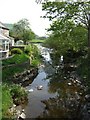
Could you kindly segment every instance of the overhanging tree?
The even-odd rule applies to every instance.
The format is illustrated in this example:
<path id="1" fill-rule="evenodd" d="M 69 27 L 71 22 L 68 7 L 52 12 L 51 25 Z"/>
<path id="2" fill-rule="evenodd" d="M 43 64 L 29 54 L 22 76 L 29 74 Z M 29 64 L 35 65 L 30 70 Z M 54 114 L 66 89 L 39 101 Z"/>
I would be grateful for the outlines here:
<path id="1" fill-rule="evenodd" d="M 49 2 L 44 2 L 42 5 L 42 10 L 46 11 L 46 16 L 45 14 L 44 18 L 48 18 L 54 23 L 52 23 L 50 28 L 47 30 L 52 32 L 52 36 L 51 34 L 50 38 L 56 41 L 58 41 L 57 48 L 58 48 L 60 42 L 60 48 L 64 49 L 62 48 L 66 47 L 64 48 L 69 48 L 70 46 L 74 48 L 76 48 L 76 45 L 78 45 L 78 49 L 82 45 L 83 48 L 86 44 L 85 45 L 85 40 L 87 44 L 87 38 L 88 22 L 88 16 L 90 9 L 90 2 L 77 2 L 73 1 L 57 2 L 51 2 L 47 1 Z M 58 40 L 59 37 L 59 42 Z M 75 36 L 75 40 L 74 38 Z M 83 33 L 85 34 L 82 34 Z"/>

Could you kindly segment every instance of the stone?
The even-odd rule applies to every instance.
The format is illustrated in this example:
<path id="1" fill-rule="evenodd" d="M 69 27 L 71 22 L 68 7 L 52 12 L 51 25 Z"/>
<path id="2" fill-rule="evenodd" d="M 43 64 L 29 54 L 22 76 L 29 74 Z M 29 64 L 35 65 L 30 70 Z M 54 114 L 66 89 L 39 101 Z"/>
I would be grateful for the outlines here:
<path id="1" fill-rule="evenodd" d="M 68 83 L 69 86 L 73 85 L 71 84 L 73 83 Z"/>
<path id="2" fill-rule="evenodd" d="M 32 89 L 27 90 L 30 92 L 31 92 L 35 91 Z"/>
<path id="3" fill-rule="evenodd" d="M 37 86 L 37 90 L 42 90 L 43 86 L 41 85 L 39 86 Z"/>
<path id="4" fill-rule="evenodd" d="M 27 118 L 26 117 L 25 113 L 22 112 L 19 116 L 19 118 L 23 119 Z"/>

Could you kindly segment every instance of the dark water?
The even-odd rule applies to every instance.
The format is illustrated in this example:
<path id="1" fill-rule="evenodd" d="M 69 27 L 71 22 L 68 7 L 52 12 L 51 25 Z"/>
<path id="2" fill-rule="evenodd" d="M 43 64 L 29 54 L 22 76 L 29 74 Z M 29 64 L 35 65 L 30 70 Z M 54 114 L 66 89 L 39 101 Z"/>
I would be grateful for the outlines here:
<path id="1" fill-rule="evenodd" d="M 37 77 L 34 80 L 31 85 L 27 86 L 26 88 L 28 91 L 31 90 L 28 95 L 28 99 L 29 101 L 26 107 L 25 108 L 26 118 L 38 118 L 36 117 L 45 118 L 61 118 L 61 120 L 65 118 L 66 119 L 74 120 L 72 119 L 78 120 L 76 119 L 85 120 L 89 120 L 89 118 L 88 117 L 84 119 L 82 117 L 86 115 L 82 114 L 86 112 L 85 105 L 85 92 L 86 88 L 85 87 L 74 74 L 71 74 L 71 76 L 67 77 L 65 73 L 64 76 L 65 76 L 64 78 L 66 79 L 62 79 L 62 75 L 60 75 L 60 70 L 59 73 L 55 73 L 55 71 L 50 64 L 51 60 L 49 54 L 48 56 L 47 50 L 43 48 L 42 53 L 45 58 L 45 60 L 44 64 L 41 65 L 39 69 L 39 73 Z M 38 86 L 41 85 L 43 86 L 42 90 L 37 90 L 37 86 Z M 51 74 L 51 77 L 48 77 L 48 75 L 50 76 Z"/>
<path id="2" fill-rule="evenodd" d="M 41 101 L 45 99 L 49 99 L 51 97 L 55 97 L 56 95 L 57 94 L 49 93 L 48 91 L 48 87 L 49 79 L 46 79 L 46 74 L 43 68 L 43 66 L 41 66 L 39 70 L 39 73 L 37 77 L 36 77 L 31 85 L 27 87 L 28 90 L 33 89 L 33 92 L 30 92 L 28 96 L 29 102 L 26 108 L 26 117 L 29 118 L 35 118 L 40 115 L 43 111 L 45 106 L 44 105 Z M 43 86 L 42 90 L 37 90 L 37 86 L 38 86 L 41 85 Z"/>

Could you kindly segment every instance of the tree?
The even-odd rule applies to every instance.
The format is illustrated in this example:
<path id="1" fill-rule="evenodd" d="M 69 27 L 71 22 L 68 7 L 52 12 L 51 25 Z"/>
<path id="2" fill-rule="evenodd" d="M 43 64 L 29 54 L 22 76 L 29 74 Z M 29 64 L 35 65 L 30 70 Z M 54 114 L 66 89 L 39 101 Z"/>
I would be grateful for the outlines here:
<path id="1" fill-rule="evenodd" d="M 13 36 L 14 37 L 16 41 L 20 39 L 24 41 L 25 45 L 26 43 L 26 42 L 36 37 L 35 36 L 35 35 L 33 31 L 31 30 L 30 25 L 27 19 L 23 19 L 13 25 L 13 28 L 10 32 L 11 36 Z"/>
<path id="2" fill-rule="evenodd" d="M 68 0 L 70 1 L 58 2 L 46 2 L 42 3 L 42 10 L 46 11 L 46 12 L 45 16 L 42 17 L 46 18 L 50 18 L 48 19 L 52 21 L 52 23 L 49 29 L 48 28 L 48 32 L 50 31 L 51 33 L 47 41 L 46 40 L 46 45 L 47 45 L 53 49 L 53 52 L 55 60 L 57 59 L 57 63 L 59 62 L 60 58 L 61 55 L 65 55 L 67 52 L 67 51 L 71 49 L 73 51 L 82 51 L 87 48 L 87 39 L 88 21 L 88 16 L 90 9 L 90 2 L 78 2 L 72 1 Z"/>
<path id="3" fill-rule="evenodd" d="M 77 2 L 79 1 L 75 2 L 74 0 L 69 1 L 71 0 L 67 1 L 67 0 L 64 2 L 46 2 L 42 3 L 42 10 L 46 11 L 46 13 L 44 17 L 47 18 L 49 18 L 49 20 L 57 19 L 58 18 L 64 20 L 69 19 L 73 19 L 73 21 L 77 23 L 81 23 L 86 26 L 88 27 L 88 16 L 90 9 L 90 1 L 86 2 Z"/>
<path id="4" fill-rule="evenodd" d="M 56 45 L 54 43 L 53 48 L 55 45 L 58 48 L 59 44 L 60 46 L 59 48 L 63 48 L 61 49 L 68 47 L 70 48 L 70 46 L 74 48 L 76 47 L 76 44 L 73 43 L 77 43 L 78 44 L 78 48 L 81 47 L 80 43 L 82 42 L 80 41 L 85 41 L 81 43 L 84 43 L 85 42 L 87 38 L 87 37 L 86 33 L 87 35 L 88 23 L 88 16 L 90 9 L 90 1 L 88 2 L 80 2 L 70 1 L 66 1 L 64 2 L 46 2 L 42 3 L 42 10 L 46 11 L 46 13 L 44 17 L 45 18 L 50 18 L 48 19 L 52 21 L 52 23 L 49 29 L 47 30 L 52 32 L 51 33 L 51 34 L 49 39 L 53 39 L 53 42 L 58 44 Z M 86 44 L 82 44 L 82 47 L 85 45 Z M 66 47 L 61 47 L 64 45 Z M 76 32 L 77 34 L 74 33 Z M 81 34 L 84 33 L 86 34 Z M 51 43 L 53 44 L 52 41 Z M 75 36 L 75 40 L 74 38 Z M 76 40 L 77 38 L 77 42 Z M 79 41 L 79 45 L 78 43 Z M 83 37 L 80 37 L 81 36 Z"/>

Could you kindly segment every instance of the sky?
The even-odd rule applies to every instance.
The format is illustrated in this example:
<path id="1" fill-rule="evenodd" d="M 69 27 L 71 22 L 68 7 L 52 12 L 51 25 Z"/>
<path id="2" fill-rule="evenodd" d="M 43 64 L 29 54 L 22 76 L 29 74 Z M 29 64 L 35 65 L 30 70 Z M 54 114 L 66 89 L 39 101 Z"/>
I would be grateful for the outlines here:
<path id="1" fill-rule="evenodd" d="M 40 18 L 40 16 L 45 15 L 45 11 L 42 11 L 42 7 L 41 4 L 38 4 L 34 1 L 36 0 L 0 0 L 0 21 L 3 23 L 16 23 L 20 20 L 24 18 L 28 19 L 30 24 L 31 29 L 35 32 L 34 33 L 40 36 L 45 36 L 46 34 L 46 30 L 44 29 L 48 28 L 50 23 L 48 19 Z"/>

